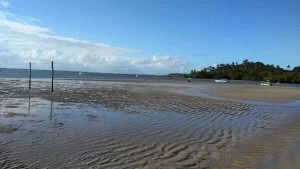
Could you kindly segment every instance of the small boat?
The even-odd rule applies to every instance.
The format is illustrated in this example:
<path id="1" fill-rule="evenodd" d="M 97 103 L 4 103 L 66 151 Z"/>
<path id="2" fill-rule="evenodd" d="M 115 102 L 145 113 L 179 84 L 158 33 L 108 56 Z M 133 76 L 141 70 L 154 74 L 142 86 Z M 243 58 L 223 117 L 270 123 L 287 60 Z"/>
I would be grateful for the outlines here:
<path id="1" fill-rule="evenodd" d="M 260 85 L 265 86 L 272 86 L 272 83 L 269 81 L 264 81 L 260 83 Z"/>
<path id="2" fill-rule="evenodd" d="M 228 83 L 228 80 L 226 79 L 217 79 L 216 78 L 215 83 Z"/>
<path id="3" fill-rule="evenodd" d="M 192 78 L 188 78 L 188 82 L 192 82 Z"/>
<path id="4" fill-rule="evenodd" d="M 78 75 L 81 76 L 82 74 L 82 72 L 79 72 Z"/>
<path id="5" fill-rule="evenodd" d="M 138 74 L 136 74 L 136 79 L 138 76 Z"/>

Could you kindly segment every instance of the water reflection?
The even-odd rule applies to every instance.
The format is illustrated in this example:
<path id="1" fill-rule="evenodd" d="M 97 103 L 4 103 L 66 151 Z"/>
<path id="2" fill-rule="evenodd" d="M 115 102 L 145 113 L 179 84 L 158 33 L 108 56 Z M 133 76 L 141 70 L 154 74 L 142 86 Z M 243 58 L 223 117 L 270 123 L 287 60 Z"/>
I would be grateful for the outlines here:
<path id="1" fill-rule="evenodd" d="M 53 100 L 51 100 L 50 105 L 50 118 L 49 116 L 51 122 L 53 118 Z"/>
<path id="2" fill-rule="evenodd" d="M 29 90 L 27 100 L 28 101 L 27 110 L 27 114 L 30 115 L 31 113 L 32 105 L 33 107 L 33 112 L 35 112 L 35 108 L 36 108 L 33 103 L 33 106 L 31 103 L 31 94 Z M 50 109 L 50 111 L 49 118 L 51 122 L 53 119 L 54 114 L 53 113 L 53 100 L 50 101 L 50 107 L 49 105 Z M 49 101 L 48 101 L 44 104 L 48 104 Z M 35 102 L 34 99 L 33 102 Z"/>
<path id="3" fill-rule="evenodd" d="M 28 111 L 27 109 L 28 113 L 29 114 L 30 114 L 31 106 L 31 99 L 30 90 L 28 93 Z"/>

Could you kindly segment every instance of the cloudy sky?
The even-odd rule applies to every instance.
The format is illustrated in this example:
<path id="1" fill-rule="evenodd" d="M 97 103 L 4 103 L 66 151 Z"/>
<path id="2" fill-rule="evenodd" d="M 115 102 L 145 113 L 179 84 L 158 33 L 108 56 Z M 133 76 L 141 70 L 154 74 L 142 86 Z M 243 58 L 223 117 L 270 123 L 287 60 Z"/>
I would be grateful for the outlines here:
<path id="1" fill-rule="evenodd" d="M 53 60 L 57 69 L 122 73 L 134 73 L 163 74 L 171 72 L 188 72 L 193 68 L 199 68 L 225 62 L 240 62 L 245 59 L 260 61 L 285 67 L 286 65 L 299 66 L 300 42 L 300 3 L 296 1 L 276 1 L 269 3 L 248 1 L 227 1 L 225 5 L 223 1 L 160 1 L 156 0 L 152 1 L 117 0 L 107 1 L 90 0 L 86 1 L 76 0 L 63 0 L 59 1 L 51 0 L 0 0 L 0 67 L 26 68 L 29 62 L 33 62 L 33 67 L 46 69 L 50 68 L 48 63 Z"/>
<path id="2" fill-rule="evenodd" d="M 187 66 L 187 62 L 177 56 L 163 55 L 155 55 L 157 54 L 148 55 L 141 49 L 116 46 L 104 43 L 92 42 L 66 36 L 59 36 L 52 30 L 44 26 L 39 25 L 44 22 L 31 16 L 24 16 L 12 13 L 9 9 L 13 7 L 13 1 L 4 0 L 0 0 L 0 49 L 1 67 L 28 67 L 28 62 L 32 62 L 34 68 L 49 68 L 51 60 L 55 61 L 55 65 L 61 69 L 74 70 L 82 70 L 102 72 L 131 73 L 150 73 L 157 74 L 171 72 L 182 72 L 186 70 Z"/>

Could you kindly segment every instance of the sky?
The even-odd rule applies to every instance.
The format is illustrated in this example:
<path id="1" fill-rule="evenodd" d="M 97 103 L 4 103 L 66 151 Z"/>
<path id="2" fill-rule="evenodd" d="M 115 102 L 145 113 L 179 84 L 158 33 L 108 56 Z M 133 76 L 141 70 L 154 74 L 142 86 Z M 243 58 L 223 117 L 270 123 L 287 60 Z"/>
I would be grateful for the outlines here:
<path id="1" fill-rule="evenodd" d="M 54 61 L 56 69 L 65 70 L 92 71 L 110 73 L 132 73 L 155 74 L 166 74 L 172 72 L 186 73 L 193 69 L 199 69 L 221 63 L 241 62 L 245 59 L 277 65 L 285 68 L 287 65 L 300 66 L 300 1 L 296 0 L 268 1 L 244 0 L 150 0 L 45 0 L 0 0 L 0 67 L 28 68 L 28 62 L 32 62 L 34 69 L 50 69 L 50 61 Z"/>

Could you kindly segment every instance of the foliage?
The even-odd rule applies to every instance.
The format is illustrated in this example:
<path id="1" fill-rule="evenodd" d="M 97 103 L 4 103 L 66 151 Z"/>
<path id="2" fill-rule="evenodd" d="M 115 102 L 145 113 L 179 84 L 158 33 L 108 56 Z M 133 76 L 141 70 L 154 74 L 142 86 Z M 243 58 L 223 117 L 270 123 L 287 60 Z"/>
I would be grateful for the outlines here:
<path id="1" fill-rule="evenodd" d="M 262 62 L 250 62 L 246 59 L 241 64 L 232 62 L 231 64 L 220 64 L 215 67 L 210 66 L 199 71 L 192 70 L 190 74 L 184 74 L 181 76 L 188 78 L 197 78 L 216 79 L 223 78 L 231 80 L 250 80 L 257 81 L 270 80 L 271 82 L 294 83 L 300 83 L 300 66 L 293 68 L 293 70 L 290 70 L 290 65 L 287 66 L 289 70 L 286 70 L 277 65 L 277 66 L 262 63 Z"/>

